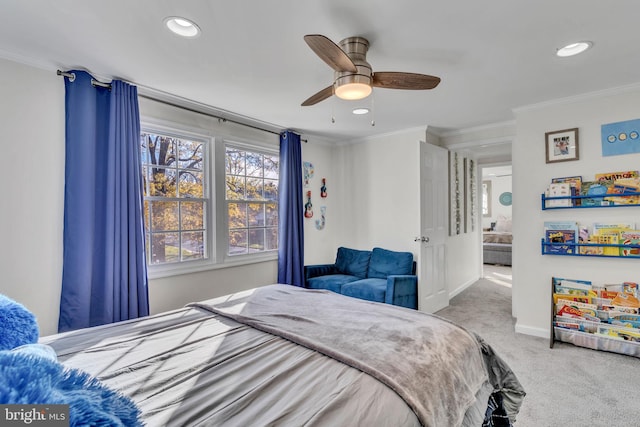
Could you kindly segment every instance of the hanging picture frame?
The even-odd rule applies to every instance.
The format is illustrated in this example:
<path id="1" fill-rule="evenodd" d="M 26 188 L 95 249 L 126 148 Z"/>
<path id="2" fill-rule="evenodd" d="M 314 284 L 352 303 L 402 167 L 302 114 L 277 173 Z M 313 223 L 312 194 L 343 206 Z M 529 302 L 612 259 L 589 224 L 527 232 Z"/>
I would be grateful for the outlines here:
<path id="1" fill-rule="evenodd" d="M 578 160 L 579 156 L 578 128 L 573 128 L 571 129 L 567 129 L 548 132 L 545 133 L 545 143 L 546 163 L 551 163 L 567 161 Z"/>

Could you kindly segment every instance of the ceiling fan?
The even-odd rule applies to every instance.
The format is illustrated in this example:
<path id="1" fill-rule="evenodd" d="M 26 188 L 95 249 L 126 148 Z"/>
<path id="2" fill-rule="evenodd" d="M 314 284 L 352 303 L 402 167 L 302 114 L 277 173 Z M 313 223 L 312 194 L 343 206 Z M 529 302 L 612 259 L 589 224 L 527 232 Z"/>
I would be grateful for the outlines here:
<path id="1" fill-rule="evenodd" d="M 347 100 L 357 100 L 367 97 L 372 91 L 372 87 L 418 90 L 433 89 L 438 85 L 441 79 L 437 77 L 423 74 L 400 72 L 373 72 L 371 66 L 366 60 L 366 56 L 369 46 L 368 40 L 362 37 L 349 37 L 342 40 L 338 45 L 325 36 L 317 34 L 305 35 L 304 40 L 314 52 L 334 70 L 334 80 L 333 84 L 321 90 L 304 101 L 301 105 L 306 106 L 317 104 L 335 94 L 339 98 Z"/>

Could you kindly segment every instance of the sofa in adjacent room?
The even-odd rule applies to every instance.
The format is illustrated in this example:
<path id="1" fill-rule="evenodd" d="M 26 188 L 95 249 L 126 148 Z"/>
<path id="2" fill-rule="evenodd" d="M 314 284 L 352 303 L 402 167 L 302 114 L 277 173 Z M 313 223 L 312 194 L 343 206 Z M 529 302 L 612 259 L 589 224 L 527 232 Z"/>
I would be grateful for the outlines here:
<path id="1" fill-rule="evenodd" d="M 337 253 L 335 264 L 308 265 L 304 267 L 305 281 L 305 287 L 312 289 L 325 289 L 348 296 L 373 301 L 417 309 L 417 286 L 416 265 L 412 253 L 392 251 L 377 247 L 370 251 L 339 247 Z"/>

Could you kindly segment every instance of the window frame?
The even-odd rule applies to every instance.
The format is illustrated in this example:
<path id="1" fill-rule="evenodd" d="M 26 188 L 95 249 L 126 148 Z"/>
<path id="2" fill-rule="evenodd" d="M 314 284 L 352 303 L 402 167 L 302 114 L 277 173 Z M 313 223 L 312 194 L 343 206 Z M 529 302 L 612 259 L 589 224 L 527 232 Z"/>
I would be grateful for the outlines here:
<path id="1" fill-rule="evenodd" d="M 208 257 L 201 260 L 191 260 L 155 265 L 147 264 L 148 279 L 153 279 L 257 263 L 278 260 L 278 250 L 265 252 L 231 255 L 227 255 L 228 241 L 228 216 L 226 210 L 226 189 L 225 172 L 226 150 L 227 145 L 249 151 L 279 156 L 279 146 L 270 143 L 229 137 L 217 134 L 214 130 L 192 127 L 165 120 L 156 120 L 148 118 L 141 118 L 140 132 L 156 133 L 173 137 L 204 142 L 203 158 L 206 162 L 203 166 L 204 193 L 207 206 L 205 218 L 205 235 Z"/>
<path id="2" fill-rule="evenodd" d="M 156 278 L 181 274 L 208 269 L 215 263 L 216 255 L 216 247 L 211 243 L 215 241 L 215 193 L 211 184 L 211 165 L 214 153 L 211 148 L 215 142 L 214 138 L 202 129 L 197 129 L 163 121 L 141 120 L 140 133 L 153 133 L 180 139 L 184 139 L 203 143 L 203 151 L 202 156 L 204 163 L 202 168 L 203 178 L 203 198 L 205 205 L 204 226 L 205 230 L 204 234 L 206 251 L 204 259 L 189 260 L 160 264 L 147 264 L 148 278 Z M 145 239 L 148 231 L 145 228 Z M 170 201 L 176 198 L 166 198 Z"/>
<path id="3" fill-rule="evenodd" d="M 223 138 L 220 145 L 216 145 L 216 149 L 220 150 L 218 157 L 220 164 L 216 164 L 217 170 L 222 173 L 217 177 L 219 184 L 216 188 L 221 196 L 218 213 L 220 219 L 219 223 L 221 227 L 218 231 L 219 235 L 226 236 L 222 239 L 219 239 L 218 252 L 219 256 L 223 259 L 223 263 L 229 265 L 245 264 L 250 263 L 277 260 L 278 254 L 278 250 L 265 251 L 256 253 L 251 253 L 231 255 L 228 254 L 229 242 L 229 225 L 227 208 L 226 189 L 226 148 L 230 147 L 264 155 L 276 156 L 280 158 L 279 147 L 275 147 L 270 144 L 244 140 L 239 138 Z M 279 177 L 278 178 L 278 190 L 280 190 Z M 278 205 L 278 199 L 275 204 Z"/>

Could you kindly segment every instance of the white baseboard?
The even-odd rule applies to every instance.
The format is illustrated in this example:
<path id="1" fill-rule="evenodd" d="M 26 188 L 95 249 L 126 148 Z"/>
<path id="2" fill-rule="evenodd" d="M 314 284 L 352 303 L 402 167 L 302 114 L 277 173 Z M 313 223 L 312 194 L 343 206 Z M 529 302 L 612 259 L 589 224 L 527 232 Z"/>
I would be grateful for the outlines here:
<path id="1" fill-rule="evenodd" d="M 516 322 L 515 328 L 515 332 L 518 333 L 544 338 L 550 338 L 550 333 L 549 329 L 539 328 L 520 324 L 520 323 Z"/>
<path id="2" fill-rule="evenodd" d="M 462 292 L 470 286 L 475 283 L 480 279 L 476 278 L 464 283 L 453 291 L 449 293 L 449 299 L 450 299 Z"/>

